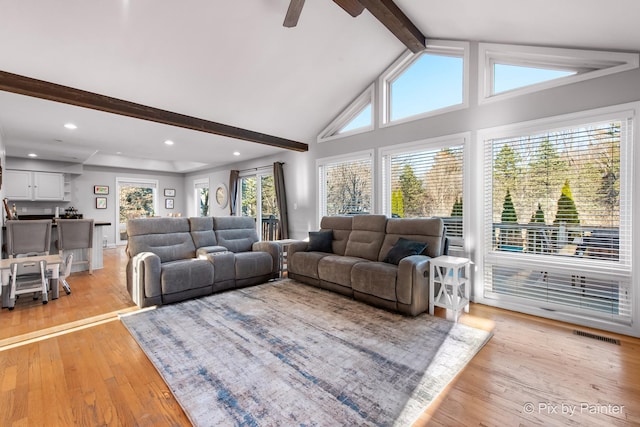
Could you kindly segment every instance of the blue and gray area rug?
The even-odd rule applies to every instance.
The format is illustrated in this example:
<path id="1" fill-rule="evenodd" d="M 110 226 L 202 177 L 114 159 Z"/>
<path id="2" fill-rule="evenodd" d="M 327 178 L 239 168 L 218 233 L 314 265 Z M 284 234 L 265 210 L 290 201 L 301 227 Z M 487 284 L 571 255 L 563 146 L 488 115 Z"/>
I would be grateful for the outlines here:
<path id="1" fill-rule="evenodd" d="M 343 296 L 288 280 L 283 280 L 166 306 L 125 316 L 121 319 L 159 371 L 195 426 L 263 426 L 410 425 L 489 339 L 491 333 L 424 314 L 415 318 L 408 318 L 357 302 Z"/>

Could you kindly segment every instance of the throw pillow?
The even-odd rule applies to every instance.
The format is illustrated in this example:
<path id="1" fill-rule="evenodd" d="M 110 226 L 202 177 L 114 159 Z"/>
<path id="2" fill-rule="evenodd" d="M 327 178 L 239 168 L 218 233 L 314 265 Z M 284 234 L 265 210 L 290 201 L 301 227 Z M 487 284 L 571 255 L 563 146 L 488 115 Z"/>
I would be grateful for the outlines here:
<path id="1" fill-rule="evenodd" d="M 328 253 L 332 253 L 332 247 L 333 233 L 331 229 L 327 231 L 309 232 L 309 243 L 306 251 L 315 251 Z"/>
<path id="2" fill-rule="evenodd" d="M 423 242 L 414 241 L 407 239 L 403 238 L 399 238 L 395 245 L 390 249 L 383 261 L 384 262 L 393 264 L 398 265 L 401 260 L 407 256 L 420 254 L 427 248 L 428 244 Z"/>

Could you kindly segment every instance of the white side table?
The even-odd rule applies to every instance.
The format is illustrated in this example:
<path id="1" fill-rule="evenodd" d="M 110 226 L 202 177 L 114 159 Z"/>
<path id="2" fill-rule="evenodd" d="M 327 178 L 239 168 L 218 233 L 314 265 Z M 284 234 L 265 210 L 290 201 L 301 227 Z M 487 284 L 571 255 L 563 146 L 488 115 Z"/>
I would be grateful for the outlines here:
<path id="1" fill-rule="evenodd" d="M 288 267 L 288 246 L 293 243 L 297 242 L 300 240 L 292 239 L 282 239 L 272 241 L 276 243 L 281 247 L 280 256 L 280 277 L 282 278 L 287 271 Z"/>
<path id="2" fill-rule="evenodd" d="M 469 309 L 470 291 L 470 273 L 471 261 L 466 258 L 449 256 L 445 255 L 434 258 L 430 260 L 430 288 L 429 313 L 433 315 L 435 306 L 446 308 L 446 316 L 448 320 L 452 320 L 456 322 L 462 309 L 467 313 Z"/>

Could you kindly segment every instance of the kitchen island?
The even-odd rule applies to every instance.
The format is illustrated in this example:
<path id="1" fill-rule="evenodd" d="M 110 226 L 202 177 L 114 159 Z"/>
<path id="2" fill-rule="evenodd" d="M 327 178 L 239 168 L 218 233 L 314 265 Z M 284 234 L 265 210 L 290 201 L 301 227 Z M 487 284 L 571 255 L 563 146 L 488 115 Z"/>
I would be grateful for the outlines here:
<path id="1" fill-rule="evenodd" d="M 99 269 L 103 268 L 103 234 L 101 230 L 102 226 L 110 226 L 111 222 L 101 221 L 95 221 L 94 224 L 93 243 L 92 254 L 92 269 Z M 57 225 L 55 222 L 55 218 L 39 216 L 31 216 L 27 217 L 22 217 L 20 221 L 27 221 L 33 219 L 53 219 L 52 227 L 51 238 L 50 254 L 55 254 L 59 253 L 56 243 L 58 239 Z M 75 261 L 87 261 L 87 251 L 79 249 L 71 251 L 74 255 L 74 264 L 72 268 L 72 272 L 79 271 L 88 270 L 88 266 L 86 263 L 75 265 Z M 2 236 L 3 248 L 2 257 L 4 258 L 8 257 L 4 248 L 4 242 L 6 242 L 6 227 L 3 226 L 3 232 Z"/>

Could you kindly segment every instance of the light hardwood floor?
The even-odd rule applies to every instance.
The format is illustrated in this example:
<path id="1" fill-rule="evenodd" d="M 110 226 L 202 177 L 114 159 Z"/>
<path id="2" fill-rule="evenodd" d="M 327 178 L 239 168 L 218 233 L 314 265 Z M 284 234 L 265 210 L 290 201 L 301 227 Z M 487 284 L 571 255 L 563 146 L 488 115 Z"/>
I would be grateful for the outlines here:
<path id="1" fill-rule="evenodd" d="M 28 298 L 20 299 L 14 311 L 0 310 L 0 426 L 72 425 L 187 426 L 191 424 L 153 366 L 117 318 L 117 314 L 135 310 L 125 288 L 124 268 L 126 260 L 122 249 L 107 249 L 105 253 L 105 268 L 89 273 L 76 273 L 69 278 L 73 293 L 43 305 Z M 493 426 L 566 425 L 585 426 L 640 425 L 640 340 L 592 330 L 484 306 L 472 304 L 470 313 L 462 317 L 461 322 L 492 331 L 494 335 L 489 342 L 417 421 L 416 426 Z M 575 328 L 621 339 L 621 346 L 572 334 Z"/>

